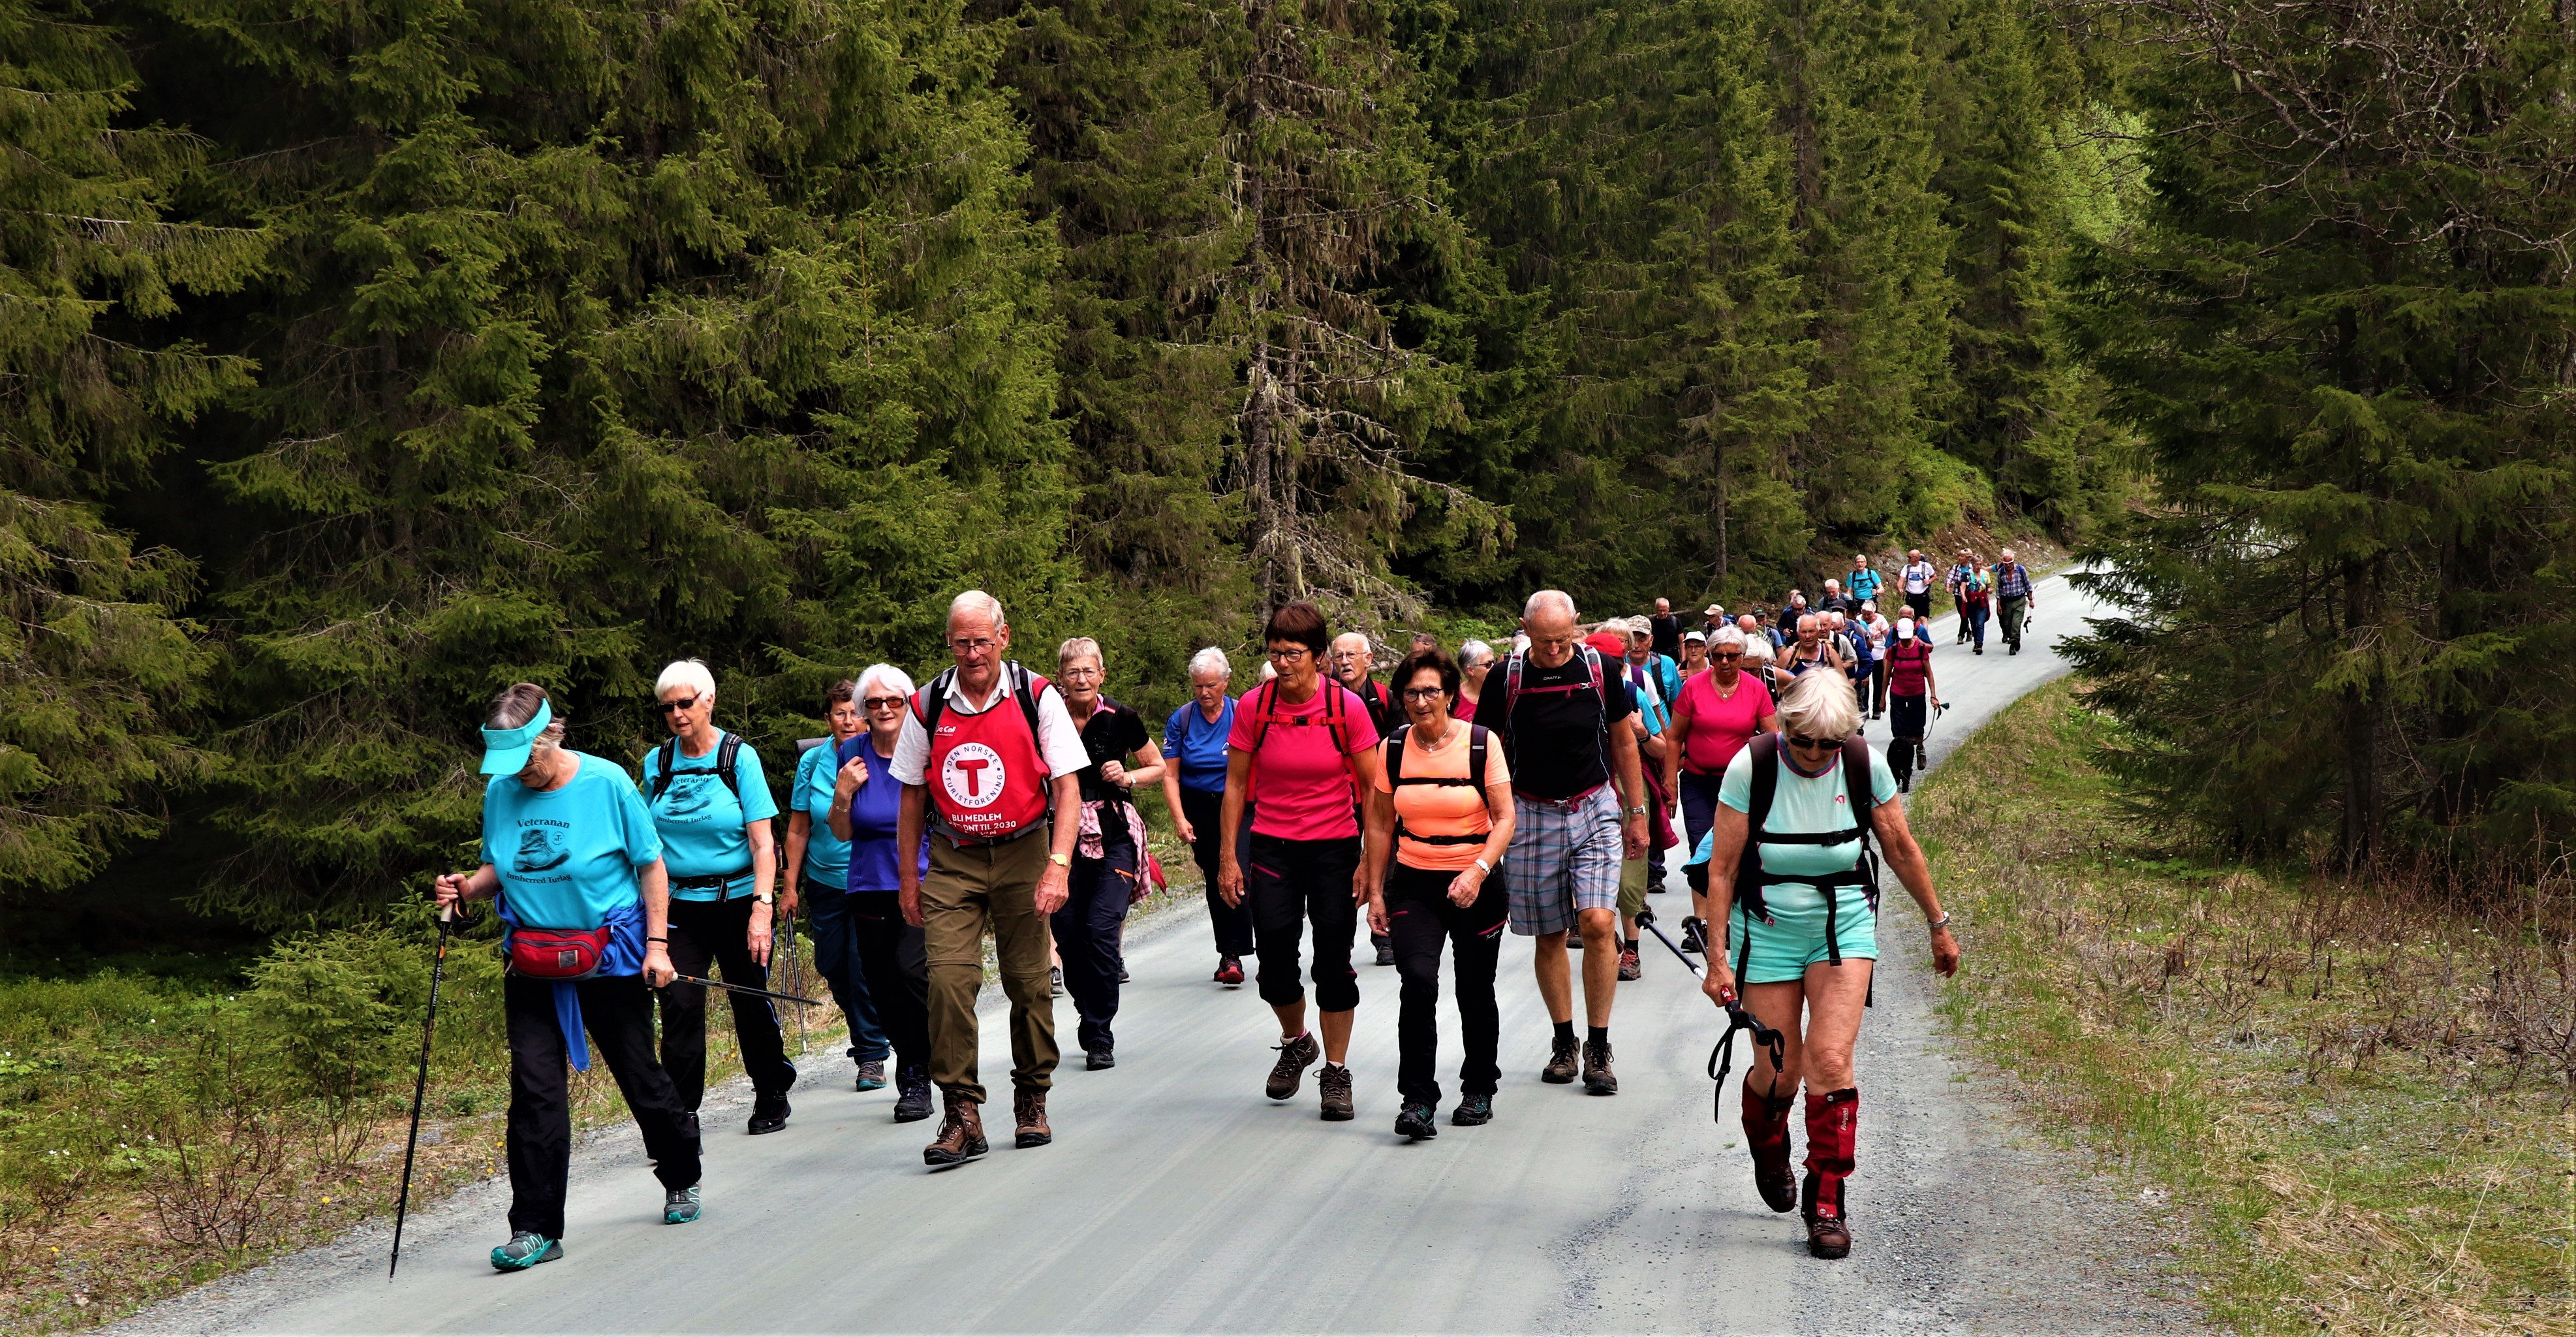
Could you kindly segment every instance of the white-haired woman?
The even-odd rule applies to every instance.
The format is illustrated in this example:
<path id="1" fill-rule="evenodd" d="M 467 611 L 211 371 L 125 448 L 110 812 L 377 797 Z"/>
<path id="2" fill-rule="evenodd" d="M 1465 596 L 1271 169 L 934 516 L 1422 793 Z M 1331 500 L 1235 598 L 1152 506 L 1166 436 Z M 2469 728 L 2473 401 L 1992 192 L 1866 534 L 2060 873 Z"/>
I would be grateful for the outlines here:
<path id="1" fill-rule="evenodd" d="M 822 702 L 829 735 L 807 747 L 799 758 L 791 791 L 785 846 L 785 869 L 777 909 L 778 924 L 793 927 L 800 902 L 811 909 L 814 961 L 845 1017 L 856 1072 L 855 1089 L 861 1092 L 882 1089 L 887 1083 L 885 1068 L 892 1049 L 857 961 L 846 902 L 848 842 L 830 826 L 830 814 L 844 802 L 836 792 L 842 746 L 866 731 L 855 682 L 843 679 L 826 689 Z"/>
<path id="2" fill-rule="evenodd" d="M 1460 722 L 1472 722 L 1486 678 L 1499 658 L 1496 651 L 1482 639 L 1469 639 L 1462 643 L 1456 661 L 1460 674 L 1460 683 L 1452 718 Z"/>
<path id="3" fill-rule="evenodd" d="M 1255 952 L 1249 909 L 1227 903 L 1218 891 L 1219 845 L 1226 769 L 1226 741 L 1232 729 L 1236 704 L 1230 693 L 1230 663 L 1221 649 L 1211 646 L 1198 651 L 1188 663 L 1192 697 L 1170 713 L 1163 732 L 1162 753 L 1166 761 L 1161 783 L 1180 838 L 1190 849 L 1201 873 L 1218 960 L 1213 981 L 1232 988 L 1245 981 L 1242 959 Z"/>
<path id="4" fill-rule="evenodd" d="M 1728 763 L 1713 824 L 1691 880 L 1706 890 L 1713 922 L 1726 926 L 1725 950 L 1709 954 L 1704 990 L 1721 1007 L 1742 991 L 1743 1006 L 1786 1038 L 1785 1062 L 1775 1069 L 1762 1049 L 1744 1078 L 1741 1117 L 1754 1163 L 1757 1190 L 1774 1211 L 1803 1206 L 1812 1255 L 1842 1258 L 1851 1245 L 1843 1185 L 1854 1169 L 1858 1101 L 1853 1055 L 1878 951 L 1876 863 L 1868 858 L 1871 837 L 1927 920 L 1934 967 L 1954 974 L 1961 957 L 1883 756 L 1859 737 L 1860 714 L 1851 682 L 1840 674 L 1809 673 L 1785 686 L 1779 705 L 1779 732 L 1754 740 Z M 1807 1177 L 1802 1193 L 1790 1169 L 1788 1116 L 1801 1082 L 1806 1089 Z"/>
<path id="5" fill-rule="evenodd" d="M 841 742 L 828 826 L 849 848 L 845 881 L 835 918 L 852 959 L 854 982 L 865 988 L 896 1061 L 894 1122 L 926 1119 L 931 1111 L 930 1053 L 927 1027 L 928 975 L 924 929 L 907 921 L 899 905 L 901 851 L 897 839 L 902 786 L 888 774 L 915 684 L 901 669 L 879 662 L 862 671 L 855 690 L 864 730 Z M 829 977 L 823 895 L 816 893 L 816 961 Z M 926 833 L 909 853 L 916 878 L 927 870 L 928 840 Z"/>
<path id="6" fill-rule="evenodd" d="M 1667 792 L 1677 792 L 1688 849 L 1698 850 L 1712 824 L 1723 776 L 1736 755 L 1755 738 L 1780 728 L 1772 697 L 1764 687 L 1759 669 L 1747 664 L 1748 641 L 1739 628 L 1727 625 L 1718 631 L 1709 652 L 1710 668 L 1689 678 L 1674 706 L 1663 764 Z M 1694 893 L 1693 915 L 1684 925 L 1685 943 L 1694 950 L 1704 950 L 1709 920 L 1705 896 Z"/>
<path id="7" fill-rule="evenodd" d="M 1081 828 L 1072 862 L 1069 898 L 1049 921 L 1063 963 L 1066 989 L 1080 1016 L 1078 1035 L 1089 1071 L 1114 1067 L 1114 1025 L 1124 975 L 1121 942 L 1128 906 L 1144 894 L 1145 833 L 1142 817 L 1131 796 L 1135 786 L 1160 783 L 1166 768 L 1160 751 L 1137 712 L 1104 695 L 1105 667 L 1100 645 L 1090 637 L 1072 637 L 1059 646 L 1059 681 L 1068 713 L 1080 733 L 1090 764 L 1078 773 L 1082 804 Z"/>
<path id="8" fill-rule="evenodd" d="M 704 978 L 714 963 L 726 982 L 764 989 L 772 939 L 774 883 L 779 863 L 770 821 L 779 813 L 755 748 L 711 722 L 717 694 L 712 672 L 695 658 L 666 665 L 654 686 L 658 707 L 671 736 L 643 758 L 641 783 L 670 867 L 671 959 L 678 973 Z M 755 1136 L 784 1128 L 796 1071 L 785 1056 L 778 1017 L 766 997 L 728 991 L 741 1057 L 757 1093 L 748 1128 Z M 662 991 L 661 1058 L 694 1122 L 705 1088 L 705 986 L 677 982 Z"/>
<path id="9" fill-rule="evenodd" d="M 504 978 L 503 995 L 511 1090 L 504 1141 L 511 1188 L 510 1240 L 490 1252 L 494 1268 L 520 1271 L 561 1257 L 572 1137 L 566 1066 L 589 1069 L 586 1035 L 597 1044 L 619 1084 L 665 1193 L 665 1223 L 684 1224 L 699 1218 L 700 1147 L 695 1130 L 653 1048 L 650 988 L 669 982 L 666 874 L 660 842 L 633 780 L 616 764 L 562 747 L 564 724 L 541 687 L 522 681 L 493 698 L 484 721 L 482 856 L 476 871 L 438 876 L 434 895 L 439 906 L 496 896 L 512 935 L 550 933 L 595 950 L 595 967 L 584 977 L 545 978 L 514 968 Z M 544 970 L 558 952 L 531 951 L 532 969 Z"/>

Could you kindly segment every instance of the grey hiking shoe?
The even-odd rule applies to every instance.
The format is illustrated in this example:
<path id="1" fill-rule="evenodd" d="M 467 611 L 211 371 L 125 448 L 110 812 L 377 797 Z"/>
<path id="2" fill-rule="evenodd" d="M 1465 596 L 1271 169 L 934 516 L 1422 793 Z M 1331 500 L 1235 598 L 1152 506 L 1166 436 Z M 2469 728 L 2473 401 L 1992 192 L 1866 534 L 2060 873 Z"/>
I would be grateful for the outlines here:
<path id="1" fill-rule="evenodd" d="M 666 1197 L 665 1223 L 672 1225 L 691 1223 L 699 1219 L 702 1211 L 702 1192 L 700 1186 L 693 1185 L 686 1188 L 669 1190 Z"/>
<path id="2" fill-rule="evenodd" d="M 1326 1121 L 1347 1121 L 1354 1118 L 1354 1109 L 1352 1096 L 1353 1078 L 1347 1066 L 1328 1063 L 1319 1070 L 1318 1081 L 1322 1119 Z"/>
<path id="3" fill-rule="evenodd" d="M 884 1088 L 887 1084 L 886 1067 L 884 1060 L 869 1060 L 858 1063 L 854 1089 L 860 1093 Z"/>
<path id="4" fill-rule="evenodd" d="M 1293 1097 L 1301 1084 L 1303 1070 L 1320 1059 L 1320 1046 L 1310 1033 L 1275 1047 L 1280 1055 L 1268 1077 L 1265 1091 L 1269 1099 L 1283 1101 Z"/>
<path id="5" fill-rule="evenodd" d="M 493 1267 L 503 1271 L 524 1270 L 542 1263 L 560 1259 L 563 1255 L 560 1242 L 529 1231 L 518 1231 L 503 1245 L 491 1250 L 490 1260 Z"/>

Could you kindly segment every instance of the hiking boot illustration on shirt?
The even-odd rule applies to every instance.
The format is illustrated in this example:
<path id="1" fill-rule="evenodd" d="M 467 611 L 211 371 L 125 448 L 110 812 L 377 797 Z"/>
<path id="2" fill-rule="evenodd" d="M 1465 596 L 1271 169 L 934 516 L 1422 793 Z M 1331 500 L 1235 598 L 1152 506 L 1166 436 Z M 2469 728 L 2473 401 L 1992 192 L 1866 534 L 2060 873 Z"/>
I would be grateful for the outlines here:
<path id="1" fill-rule="evenodd" d="M 560 831 L 540 827 L 523 830 L 520 849 L 513 862 L 514 871 L 525 874 L 547 871 L 562 865 L 569 860 L 568 844 Z"/>
<path id="2" fill-rule="evenodd" d="M 675 781 L 666 804 L 662 807 L 658 815 L 665 818 L 682 818 L 696 815 L 711 807 L 712 801 L 703 782 L 692 778 L 682 778 Z"/>

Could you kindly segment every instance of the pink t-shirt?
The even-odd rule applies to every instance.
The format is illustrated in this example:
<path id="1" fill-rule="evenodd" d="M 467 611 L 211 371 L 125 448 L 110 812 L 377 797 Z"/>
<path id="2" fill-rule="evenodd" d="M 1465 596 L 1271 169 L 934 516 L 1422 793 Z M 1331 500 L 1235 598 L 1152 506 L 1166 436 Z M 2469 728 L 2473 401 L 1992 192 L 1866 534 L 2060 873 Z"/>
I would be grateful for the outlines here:
<path id="1" fill-rule="evenodd" d="M 1380 740 L 1364 701 L 1340 685 L 1322 680 L 1314 697 L 1299 705 L 1279 700 L 1276 687 L 1265 683 L 1240 699 L 1227 747 L 1251 754 L 1251 799 L 1255 806 L 1253 832 L 1294 841 L 1357 837 L 1356 796 L 1345 756 L 1373 749 Z M 1326 702 L 1337 695 L 1338 724 L 1327 723 Z M 1258 752 L 1254 752 L 1255 737 L 1262 738 Z M 1269 717 L 1266 733 L 1262 729 L 1265 712 Z"/>
<path id="2" fill-rule="evenodd" d="M 1733 757 L 1760 731 L 1760 717 L 1772 708 L 1771 697 L 1754 674 L 1738 670 L 1737 686 L 1731 697 L 1720 699 L 1711 669 L 1692 676 L 1682 688 L 1673 713 L 1677 728 L 1684 720 L 1688 721 L 1682 766 L 1689 771 L 1712 775 L 1722 774 Z"/>

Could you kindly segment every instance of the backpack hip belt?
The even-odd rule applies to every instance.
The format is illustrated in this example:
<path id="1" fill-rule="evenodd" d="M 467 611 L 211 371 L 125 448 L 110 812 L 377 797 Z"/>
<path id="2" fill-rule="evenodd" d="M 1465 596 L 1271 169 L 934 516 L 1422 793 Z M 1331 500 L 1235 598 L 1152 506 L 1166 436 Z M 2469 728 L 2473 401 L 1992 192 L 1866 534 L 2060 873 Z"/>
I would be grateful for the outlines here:
<path id="1" fill-rule="evenodd" d="M 668 884 L 671 890 L 716 890 L 720 891 L 719 901 L 729 899 L 729 889 L 734 883 L 751 879 L 754 871 L 747 865 L 743 870 L 728 874 L 694 876 L 690 877 L 671 877 Z"/>

